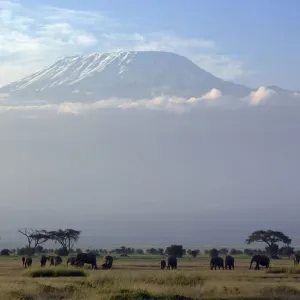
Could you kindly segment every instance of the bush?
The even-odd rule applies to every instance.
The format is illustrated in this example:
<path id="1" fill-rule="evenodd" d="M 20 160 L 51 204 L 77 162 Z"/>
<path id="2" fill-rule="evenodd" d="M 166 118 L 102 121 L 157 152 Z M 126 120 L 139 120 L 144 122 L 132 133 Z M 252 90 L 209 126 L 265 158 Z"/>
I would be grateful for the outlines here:
<path id="1" fill-rule="evenodd" d="M 48 267 L 50 268 L 43 268 L 31 269 L 25 272 L 25 275 L 35 278 L 36 277 L 82 277 L 86 276 L 85 272 L 81 269 L 63 268 L 52 268 Z"/>
<path id="2" fill-rule="evenodd" d="M 243 251 L 242 250 L 238 250 L 234 248 L 232 250 L 231 248 L 230 255 L 243 255 Z"/>
<path id="3" fill-rule="evenodd" d="M 294 253 L 294 248 L 289 246 L 283 246 L 285 247 L 281 247 L 279 250 L 279 254 L 285 256 L 289 256 Z"/>
<path id="4" fill-rule="evenodd" d="M 60 248 L 55 250 L 55 254 L 59 255 L 60 256 L 67 256 L 69 255 L 69 251 L 65 248 Z"/>
<path id="5" fill-rule="evenodd" d="M 187 250 L 187 253 L 191 256 L 195 258 L 196 256 L 200 254 L 200 250 L 196 249 L 197 250 L 189 250 L 191 249 Z"/>
<path id="6" fill-rule="evenodd" d="M 34 255 L 35 251 L 34 248 L 24 247 L 26 248 L 22 248 L 18 249 L 17 254 L 20 256 L 30 256 Z"/>
<path id="7" fill-rule="evenodd" d="M 227 255 L 229 252 L 230 251 L 226 248 L 221 248 L 218 253 L 220 254 L 218 255 Z"/>
<path id="8" fill-rule="evenodd" d="M 9 256 L 10 254 L 10 253 L 9 249 L 2 249 L 0 254 L 2 255 L 0 256 Z"/>
<path id="9" fill-rule="evenodd" d="M 39 254 L 43 253 L 44 249 L 42 246 L 38 245 L 35 250 L 35 253 Z"/>

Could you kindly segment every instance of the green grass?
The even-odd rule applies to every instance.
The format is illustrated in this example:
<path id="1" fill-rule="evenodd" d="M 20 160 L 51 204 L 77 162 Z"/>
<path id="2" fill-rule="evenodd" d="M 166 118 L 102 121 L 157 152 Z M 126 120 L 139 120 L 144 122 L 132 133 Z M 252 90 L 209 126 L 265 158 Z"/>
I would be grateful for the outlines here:
<path id="1" fill-rule="evenodd" d="M 24 275 L 35 278 L 36 277 L 82 277 L 86 276 L 84 270 L 80 269 L 75 269 L 63 267 L 53 268 L 48 267 L 44 268 L 29 269 L 24 272 Z"/>

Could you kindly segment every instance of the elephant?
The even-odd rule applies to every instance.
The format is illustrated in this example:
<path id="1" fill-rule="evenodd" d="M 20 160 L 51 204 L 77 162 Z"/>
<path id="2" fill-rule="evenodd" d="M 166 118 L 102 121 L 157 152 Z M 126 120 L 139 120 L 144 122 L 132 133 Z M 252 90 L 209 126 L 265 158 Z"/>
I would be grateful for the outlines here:
<path id="1" fill-rule="evenodd" d="M 69 257 L 67 261 L 67 267 L 69 263 L 73 266 L 74 265 L 76 265 L 76 257 Z"/>
<path id="2" fill-rule="evenodd" d="M 32 264 L 32 258 L 28 257 L 27 259 L 26 257 L 25 264 L 25 268 L 28 267 L 30 267 Z"/>
<path id="3" fill-rule="evenodd" d="M 217 266 L 219 270 L 221 267 L 224 271 L 224 261 L 222 257 L 216 256 L 218 257 L 212 257 L 210 261 L 210 267 L 212 271 L 213 267 L 216 271 Z"/>
<path id="4" fill-rule="evenodd" d="M 54 260 L 54 265 L 57 266 L 61 264 L 62 262 L 62 260 L 61 256 L 56 256 Z"/>
<path id="5" fill-rule="evenodd" d="M 41 266 L 41 267 L 45 267 L 46 263 L 49 258 L 44 255 L 43 254 L 40 260 Z"/>
<path id="6" fill-rule="evenodd" d="M 230 271 L 232 268 L 234 271 L 234 257 L 230 255 L 227 255 L 225 258 L 225 267 L 226 271 L 228 267 Z"/>
<path id="7" fill-rule="evenodd" d="M 105 256 L 105 263 L 102 264 L 102 268 L 105 269 L 111 269 L 113 262 L 113 257 L 108 255 L 109 256 Z"/>
<path id="8" fill-rule="evenodd" d="M 25 262 L 26 258 L 24 257 L 22 257 L 22 261 L 23 267 L 25 266 Z"/>
<path id="9" fill-rule="evenodd" d="M 294 266 L 298 265 L 300 261 L 300 256 L 297 252 L 296 254 L 292 254 L 290 257 L 290 260 L 291 258 L 294 262 Z"/>
<path id="10" fill-rule="evenodd" d="M 161 262 L 160 263 L 162 271 L 164 268 L 165 270 L 166 264 L 166 260 L 161 260 Z"/>
<path id="11" fill-rule="evenodd" d="M 168 262 L 167 269 L 169 270 L 171 266 L 171 269 L 177 269 L 177 258 L 174 256 L 169 256 L 168 258 Z"/>
<path id="12" fill-rule="evenodd" d="M 76 259 L 76 265 L 79 266 L 83 267 L 85 263 L 87 264 L 91 264 L 93 269 L 98 269 L 96 261 L 96 255 L 93 253 L 78 253 Z"/>
<path id="13" fill-rule="evenodd" d="M 260 270 L 259 265 L 264 266 L 267 268 L 269 268 L 270 262 L 270 258 L 268 256 L 264 255 L 254 255 L 251 260 L 249 268 L 250 269 L 252 268 L 252 264 L 255 262 L 256 263 L 255 270 Z"/>
<path id="14" fill-rule="evenodd" d="M 46 258 L 50 261 L 50 266 L 54 266 L 55 265 L 54 261 L 54 257 L 53 256 L 50 256 Z"/>

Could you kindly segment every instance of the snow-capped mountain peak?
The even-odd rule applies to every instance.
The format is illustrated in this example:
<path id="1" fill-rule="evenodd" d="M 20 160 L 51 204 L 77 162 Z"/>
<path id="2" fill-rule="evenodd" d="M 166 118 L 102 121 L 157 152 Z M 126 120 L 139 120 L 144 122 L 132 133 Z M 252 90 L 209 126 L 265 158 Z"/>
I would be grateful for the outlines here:
<path id="1" fill-rule="evenodd" d="M 17 97 L 36 98 L 52 101 L 60 101 L 60 97 L 70 101 L 85 100 L 83 97 L 89 97 L 85 101 L 116 97 L 137 99 L 165 95 L 184 97 L 195 97 L 208 92 L 214 88 L 220 90 L 222 94 L 243 96 L 248 94 L 251 90 L 246 87 L 225 81 L 205 71 L 188 59 L 175 53 L 154 51 L 133 51 L 128 52 L 94 53 L 82 56 L 71 56 L 58 59 L 57 61 L 41 70 L 18 81 L 10 84 L 0 90 L 2 92 L 10 93 Z"/>

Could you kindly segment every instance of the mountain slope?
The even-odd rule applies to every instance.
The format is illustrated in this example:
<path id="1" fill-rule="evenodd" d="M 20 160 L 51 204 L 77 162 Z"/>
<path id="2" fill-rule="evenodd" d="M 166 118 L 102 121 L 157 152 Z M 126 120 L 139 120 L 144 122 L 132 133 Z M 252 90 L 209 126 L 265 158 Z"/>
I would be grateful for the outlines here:
<path id="1" fill-rule="evenodd" d="M 73 56 L 60 59 L 53 64 L 27 77 L 3 87 L 0 92 L 7 93 L 19 98 L 31 98 L 47 100 L 54 102 L 68 101 L 97 100 L 115 97 L 136 99 L 147 98 L 164 95 L 183 97 L 197 97 L 208 92 L 213 88 L 219 89 L 225 95 L 242 97 L 248 95 L 252 90 L 244 86 L 225 81 L 205 71 L 185 57 L 169 52 L 142 51 L 136 52 L 95 53 L 85 56 Z"/>

